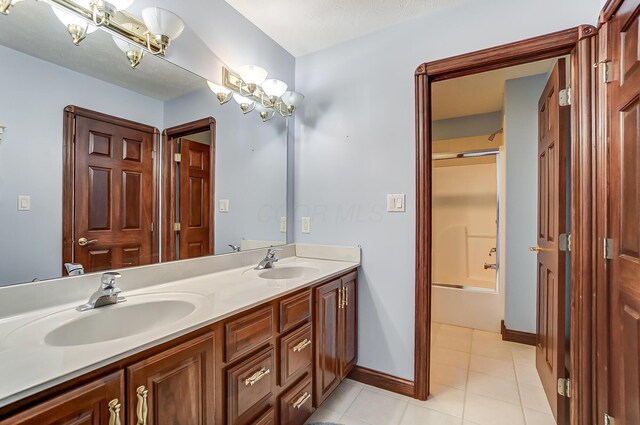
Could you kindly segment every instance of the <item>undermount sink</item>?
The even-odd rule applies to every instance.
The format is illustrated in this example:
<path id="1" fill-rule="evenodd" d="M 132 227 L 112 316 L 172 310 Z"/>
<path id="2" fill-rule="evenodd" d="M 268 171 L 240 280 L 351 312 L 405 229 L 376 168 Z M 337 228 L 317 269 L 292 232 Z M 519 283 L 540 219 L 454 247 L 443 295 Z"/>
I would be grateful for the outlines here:
<path id="1" fill-rule="evenodd" d="M 45 344 L 53 346 L 72 346 L 90 344 L 119 339 L 162 327 L 188 316 L 196 309 L 196 305 L 187 301 L 179 300 L 158 300 L 136 304 L 124 304 L 98 308 L 93 310 L 88 314 L 71 320 L 50 332 L 45 337 Z"/>
<path id="2" fill-rule="evenodd" d="M 303 277 L 307 274 L 311 272 L 318 271 L 318 269 L 313 267 L 303 266 L 280 266 L 282 267 L 275 266 L 274 268 L 266 269 L 258 273 L 258 276 L 265 279 L 294 279 Z"/>

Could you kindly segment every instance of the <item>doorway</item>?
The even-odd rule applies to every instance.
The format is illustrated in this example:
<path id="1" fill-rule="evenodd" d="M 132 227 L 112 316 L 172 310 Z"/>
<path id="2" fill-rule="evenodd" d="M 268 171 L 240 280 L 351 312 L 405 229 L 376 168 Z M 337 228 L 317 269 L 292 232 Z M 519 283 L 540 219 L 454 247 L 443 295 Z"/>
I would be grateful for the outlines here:
<path id="1" fill-rule="evenodd" d="M 430 361 L 429 350 L 431 338 L 432 262 L 433 233 L 431 228 L 432 218 L 432 133 L 432 106 L 433 83 L 450 79 L 560 56 L 571 55 L 571 84 L 574 100 L 591 88 L 593 56 L 591 38 L 596 32 L 594 28 L 585 26 L 461 56 L 423 64 L 416 70 L 417 209 L 416 238 L 416 310 L 415 397 L 425 400 L 429 393 Z M 590 138 L 589 127 L 591 108 L 590 102 L 577 102 L 571 109 L 571 127 L 576 130 L 571 136 L 571 173 L 581 175 L 591 172 L 586 161 L 588 157 L 582 146 L 583 141 Z M 571 281 L 574 298 L 589 297 L 589 287 L 583 276 L 577 273 L 586 263 L 591 253 L 590 240 L 588 236 L 578 246 L 574 245 Z M 572 346 L 577 348 L 571 351 L 571 373 L 586 370 L 590 367 L 591 350 L 588 344 L 572 344 L 576 340 L 582 337 L 579 332 L 571 332 Z M 591 195 L 589 187 L 582 185 L 572 190 L 570 214 L 574 217 L 581 215 L 578 205 L 586 205 Z M 572 329 L 586 326 L 585 318 L 591 317 L 587 307 L 580 303 L 573 303 L 570 314 Z M 572 410 L 585 399 L 576 400 L 574 393 L 580 389 L 590 392 L 589 381 L 580 379 L 577 386 L 571 386 L 572 401 L 576 403 Z M 584 236 L 588 224 L 581 219 L 572 221 L 574 231 Z M 581 420 L 572 418 L 577 423 Z"/>
<path id="2" fill-rule="evenodd" d="M 163 261 L 194 258 L 214 254 L 215 250 L 214 204 L 215 196 L 215 163 L 216 141 L 216 123 L 214 117 L 210 117 L 169 128 L 164 131 L 163 163 L 164 213 Z"/>
<path id="3" fill-rule="evenodd" d="M 85 273 L 157 263 L 159 244 L 157 226 L 158 201 L 156 179 L 158 164 L 155 155 L 159 141 L 159 131 L 153 127 L 74 106 L 67 106 L 64 112 L 65 154 L 63 162 L 63 263 L 72 263 L 83 268 Z M 70 270 L 63 267 L 63 274 Z"/>

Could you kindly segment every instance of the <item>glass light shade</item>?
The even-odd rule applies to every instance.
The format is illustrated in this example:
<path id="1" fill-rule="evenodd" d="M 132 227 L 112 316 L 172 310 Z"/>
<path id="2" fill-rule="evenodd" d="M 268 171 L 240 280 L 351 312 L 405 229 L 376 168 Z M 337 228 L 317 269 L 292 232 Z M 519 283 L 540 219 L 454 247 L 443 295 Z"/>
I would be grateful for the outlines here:
<path id="1" fill-rule="evenodd" d="M 97 27 L 88 23 L 86 20 L 67 11 L 60 9 L 56 7 L 52 6 L 52 9 L 57 18 L 67 27 L 71 25 L 75 25 L 86 29 L 86 34 L 92 33 L 97 30 Z M 79 5 L 88 9 L 90 8 L 90 0 L 77 0 L 74 2 Z"/>
<path id="2" fill-rule="evenodd" d="M 270 97 L 274 97 L 278 98 L 282 96 L 287 90 L 287 84 L 282 81 L 275 79 L 268 79 L 263 82 L 261 86 L 266 95 Z"/>
<path id="3" fill-rule="evenodd" d="M 239 73 L 241 78 L 246 84 L 250 84 L 261 85 L 265 80 L 267 76 L 267 71 L 260 67 L 253 65 L 244 65 L 239 68 Z"/>
<path id="4" fill-rule="evenodd" d="M 239 94 L 234 92 L 233 96 L 234 100 L 240 105 L 244 104 L 250 106 L 248 107 L 252 107 L 255 103 L 255 101 Z"/>
<path id="5" fill-rule="evenodd" d="M 116 36 L 112 36 L 113 40 L 116 45 L 122 52 L 126 53 L 130 51 L 139 51 L 140 48 Z M 130 23 L 123 23 L 122 26 L 127 29 L 133 31 L 134 24 Z"/>
<path id="6" fill-rule="evenodd" d="M 115 9 L 120 11 L 124 10 L 131 6 L 131 4 L 135 1 L 133 0 L 105 0 L 105 3 L 108 3 L 112 5 Z"/>
<path id="7" fill-rule="evenodd" d="M 268 113 L 272 111 L 271 109 L 265 107 L 261 104 L 260 103 L 256 103 L 255 110 L 259 112 L 260 113 L 264 113 L 262 112 Z"/>
<path id="8" fill-rule="evenodd" d="M 142 18 L 146 26 L 153 35 L 161 35 L 166 36 L 170 39 L 173 40 L 179 37 L 182 33 L 184 29 L 184 22 L 175 14 L 167 10 L 154 7 L 147 7 L 142 10 Z"/>
<path id="9" fill-rule="evenodd" d="M 225 87 L 214 83 L 210 81 L 206 81 L 211 91 L 217 95 L 220 94 L 224 94 L 222 95 L 226 96 L 232 91 Z"/>
<path id="10" fill-rule="evenodd" d="M 287 107 L 292 107 L 296 108 L 297 107 L 301 104 L 304 99 L 304 95 L 294 91 L 286 91 L 282 97 L 282 101 L 284 102 Z"/>
<path id="11" fill-rule="evenodd" d="M 12 0 L 11 3 L 12 6 L 21 1 L 24 1 L 22 0 Z"/>

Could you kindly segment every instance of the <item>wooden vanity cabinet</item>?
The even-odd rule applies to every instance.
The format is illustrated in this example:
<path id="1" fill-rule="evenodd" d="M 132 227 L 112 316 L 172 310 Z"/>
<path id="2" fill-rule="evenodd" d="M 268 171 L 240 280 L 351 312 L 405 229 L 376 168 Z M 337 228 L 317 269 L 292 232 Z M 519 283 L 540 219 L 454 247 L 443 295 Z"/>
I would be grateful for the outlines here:
<path id="1" fill-rule="evenodd" d="M 357 358 L 357 272 L 355 271 L 340 278 L 314 288 L 315 360 L 314 368 L 315 388 L 314 406 L 319 406 L 333 391 L 355 366 Z"/>
<path id="2" fill-rule="evenodd" d="M 84 375 L 0 409 L 0 425 L 69 425 L 73 424 L 110 425 L 248 425 L 302 425 L 317 407 L 339 384 L 355 365 L 357 358 L 357 275 L 355 271 L 336 279 L 297 291 L 204 327 L 192 333 L 132 355 Z"/>
<path id="3" fill-rule="evenodd" d="M 0 420 L 0 425 L 41 425 L 45 424 L 68 425 L 112 425 L 124 422 L 124 373 L 119 371 L 81 386 L 45 402 L 41 403 L 5 420 Z"/>
<path id="4" fill-rule="evenodd" d="M 214 413 L 215 399 L 215 349 L 214 333 L 209 333 L 127 367 L 127 424 L 156 424 L 213 425 L 215 421 Z"/>

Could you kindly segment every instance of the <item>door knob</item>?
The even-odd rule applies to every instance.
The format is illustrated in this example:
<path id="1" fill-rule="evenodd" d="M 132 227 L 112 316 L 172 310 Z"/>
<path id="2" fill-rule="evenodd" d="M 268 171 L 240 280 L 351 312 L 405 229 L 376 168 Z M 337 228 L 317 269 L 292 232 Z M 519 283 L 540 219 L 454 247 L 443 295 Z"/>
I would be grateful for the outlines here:
<path id="1" fill-rule="evenodd" d="M 536 245 L 537 246 L 533 246 L 529 247 L 529 250 L 533 252 L 539 252 L 543 250 L 541 247 Z"/>
<path id="2" fill-rule="evenodd" d="M 78 239 L 78 244 L 81 246 L 85 246 L 87 245 L 99 241 L 96 239 L 90 240 L 86 239 L 88 238 L 82 237 Z"/>

